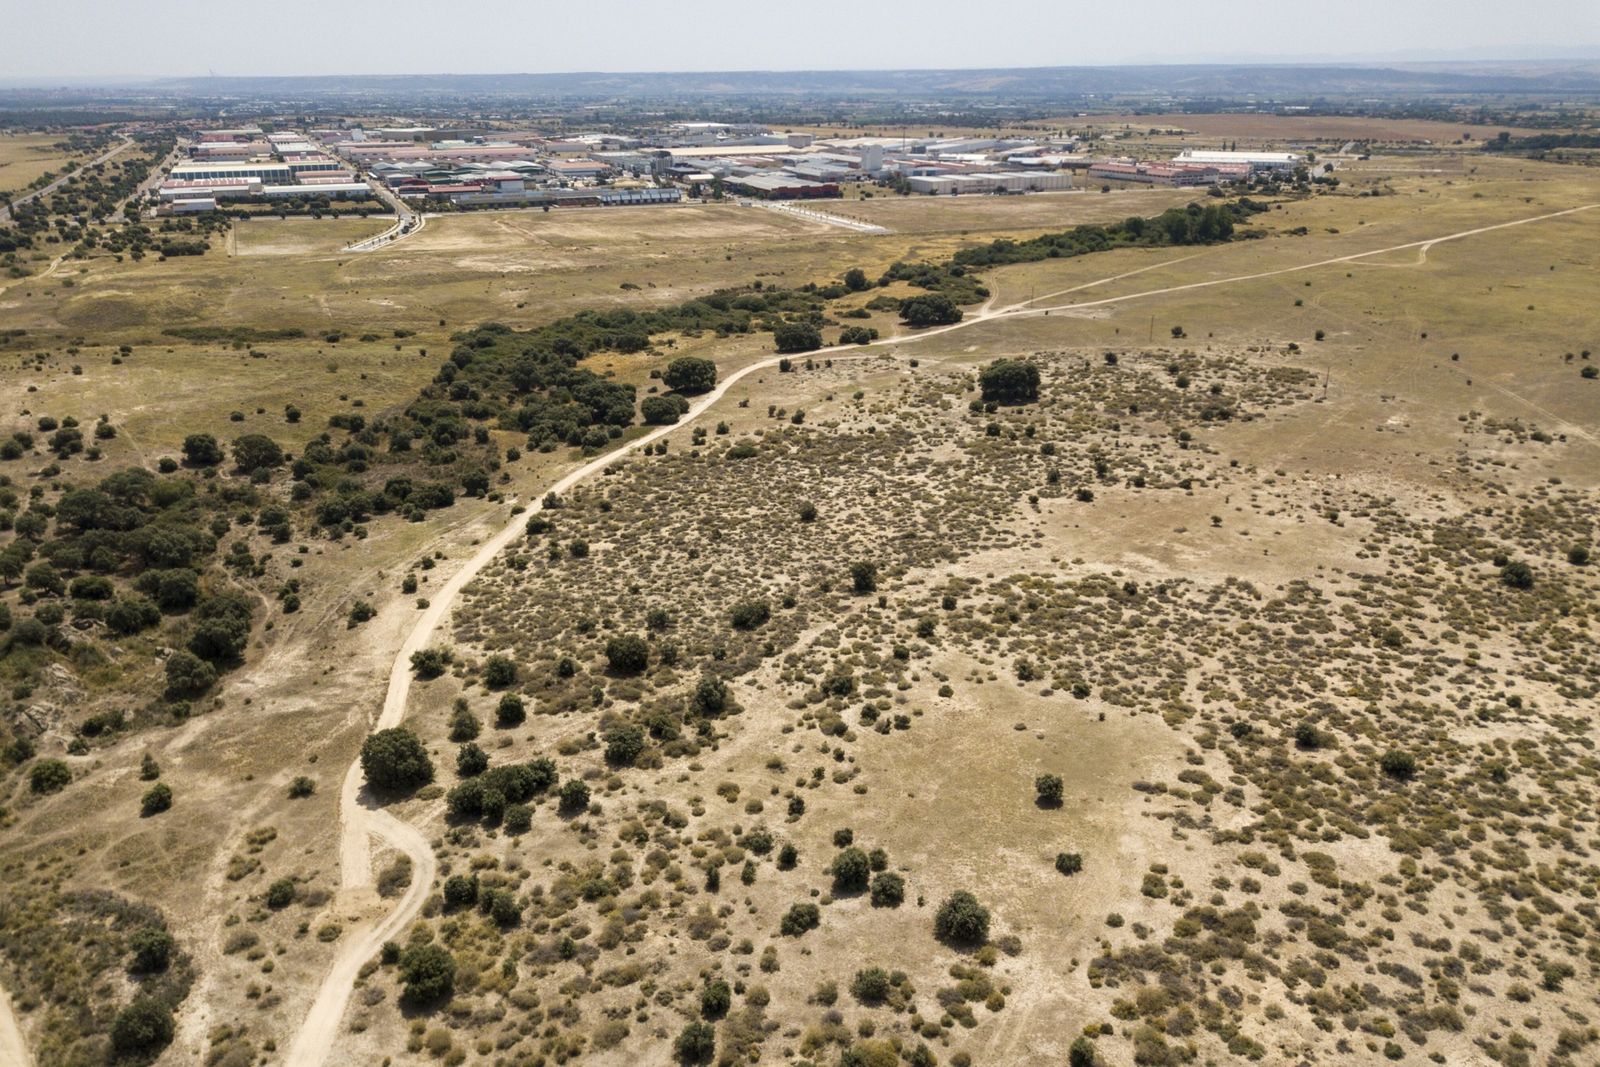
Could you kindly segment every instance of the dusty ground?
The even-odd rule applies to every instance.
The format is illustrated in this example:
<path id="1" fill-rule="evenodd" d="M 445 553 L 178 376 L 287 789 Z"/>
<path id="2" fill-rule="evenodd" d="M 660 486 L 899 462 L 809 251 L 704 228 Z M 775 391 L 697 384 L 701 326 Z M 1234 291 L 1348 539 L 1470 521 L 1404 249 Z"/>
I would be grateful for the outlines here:
<path id="1" fill-rule="evenodd" d="M 832 1063 L 848 1042 L 893 1036 L 946 1062 L 1058 1063 L 1086 1025 L 1109 1063 L 1152 1062 L 1194 1043 L 1200 1060 L 1509 1062 L 1524 1041 L 1548 1062 L 1585 1062 L 1593 967 L 1593 584 L 1564 552 L 1592 538 L 1600 393 L 1577 373 L 1587 336 L 1600 210 L 1427 246 L 1433 238 L 1600 201 L 1583 173 L 1498 160 L 1447 180 L 1392 170 L 1361 179 L 1396 194 L 1291 203 L 1266 220 L 1274 236 L 1198 251 L 1121 252 L 995 271 L 996 307 L 1061 292 L 1051 314 L 1000 318 L 921 341 L 887 346 L 861 364 L 751 374 L 696 424 L 729 434 L 696 446 L 689 425 L 670 433 L 668 455 L 627 460 L 576 496 L 555 531 L 500 559 L 468 590 L 452 629 L 461 673 L 416 686 L 405 716 L 432 747 L 441 785 L 454 786 L 455 745 L 445 738 L 458 694 L 482 721 L 494 765 L 543 754 L 593 789 L 594 810 L 559 819 L 549 799 L 525 836 L 445 820 L 442 795 L 394 805 L 391 814 L 420 827 L 441 876 L 475 869 L 486 884 L 517 888 L 520 926 L 443 913 L 430 885 L 421 930 L 453 948 L 463 972 L 455 1007 L 418 1017 L 397 1010 L 393 968 L 360 979 L 329 1062 L 663 1061 L 710 974 L 736 987 L 718 1046 L 761 1038 L 764 1054 Z M 269 1061 L 296 1030 L 343 941 L 394 905 L 371 893 L 333 896 L 339 884 L 338 788 L 419 613 L 399 576 L 436 546 L 445 554 L 419 592 L 436 591 L 508 510 L 485 504 L 308 554 L 317 600 L 267 634 L 216 708 L 169 733 L 133 739 L 94 755 L 105 813 L 91 822 L 60 801 L 25 801 L 10 832 L 78 882 L 165 901 L 201 973 L 168 1063 L 246 1044 Z M 342 263 L 332 254 L 285 257 L 279 274 L 237 273 L 239 261 L 152 265 L 150 276 L 95 263 L 80 287 L 19 306 L 40 328 L 84 330 L 84 375 L 13 370 L 13 407 L 117 411 L 132 448 L 172 448 L 180 421 L 347 394 L 395 404 L 436 362 L 412 354 L 442 338 L 261 344 L 270 357 L 162 342 L 153 327 L 100 316 L 87 301 L 119 299 L 140 314 L 166 267 L 205 282 L 188 321 L 264 321 L 272 306 L 247 279 L 320 301 L 309 321 L 428 325 L 414 306 L 517 311 L 547 284 L 573 302 L 652 275 L 665 249 L 695 285 L 748 276 L 753 264 L 824 277 L 877 252 L 869 238 L 798 234 L 786 247 L 743 249 L 739 232 L 666 231 L 653 215 L 637 258 L 622 259 L 622 232 L 519 229 L 478 254 L 440 219 L 444 245 Z M 741 710 L 681 749 L 651 738 L 641 767 L 607 767 L 603 733 L 625 720 L 679 710 L 701 670 L 725 671 Z M 831 891 L 826 867 L 841 827 L 907 879 L 898 909 Z M 603 639 L 664 606 L 681 661 L 638 680 L 608 676 Z M 998 356 L 1037 357 L 1045 404 L 969 415 L 969 374 Z M 1537 599 L 1511 616 L 1488 563 L 1453 555 L 1459 517 L 1535 564 Z M 930 913 L 954 889 L 970 888 L 994 914 L 992 966 L 934 941 Z M 1249 949 L 1204 961 L 1176 927 L 1200 908 L 1257 910 Z M 1528 849 L 1504 877 L 1536 869 L 1534 919 L 1499 912 L 1471 849 Z M 227 814 L 181 825 L 136 819 L 139 755 L 151 749 L 179 793 L 179 810 Z M 476 667 L 492 650 L 518 661 L 528 722 L 496 731 Z M 871 1007 L 851 999 L 856 970 L 905 970 L 916 992 L 902 1006 Z M 769 596 L 774 622 L 753 637 L 729 632 L 729 603 Z M 512 491 L 533 496 L 576 464 L 564 454 L 517 470 Z M 793 871 L 737 841 L 758 823 L 800 850 Z M 881 607 L 848 593 L 848 563 L 881 563 Z M 271 880 L 293 874 L 305 903 L 267 913 L 258 903 Z M 818 902 L 821 927 L 795 939 L 777 933 L 792 903 Z M 161 389 L 202 353 L 239 374 Z M 1372 770 L 1391 745 L 1420 757 L 1408 786 Z M 1310 717 L 1337 742 L 1307 756 L 1288 739 Z M 1063 774 L 1059 810 L 1032 804 L 1032 777 Z M 1486 768 L 1510 764 L 1516 801 L 1493 792 Z M 725 368 L 760 355 L 738 344 L 709 345 Z M 366 596 L 378 618 L 346 630 L 347 603 Z M 521 241 L 570 242 L 593 270 Z M 841 665 L 857 679 L 851 695 L 818 696 Z M 972 965 L 974 1001 L 937 995 Z M 1403 629 L 1401 652 L 1374 645 L 1371 625 Z M 500 279 L 489 265 L 524 257 L 528 281 Z M 105 344 L 139 339 L 132 361 L 112 366 Z M 1236 414 L 1203 420 L 1214 383 Z M 1430 827 L 1434 844 L 1401 833 L 1395 813 Z M 1140 950 L 1180 941 L 1163 973 Z M 1053 856 L 1082 852 L 1084 872 L 1062 877 Z M 317 779 L 308 800 L 284 799 L 298 773 Z M 721 458 L 727 440 L 759 444 L 744 461 Z M 1479 826 L 1442 824 L 1452 797 Z M 1540 967 L 1571 960 L 1576 973 L 1547 983 Z M 822 513 L 806 528 L 792 518 L 810 498 Z M 1436 673 L 1426 653 L 1438 646 L 1455 662 Z M 559 677 L 559 655 L 578 663 L 575 679 Z"/>

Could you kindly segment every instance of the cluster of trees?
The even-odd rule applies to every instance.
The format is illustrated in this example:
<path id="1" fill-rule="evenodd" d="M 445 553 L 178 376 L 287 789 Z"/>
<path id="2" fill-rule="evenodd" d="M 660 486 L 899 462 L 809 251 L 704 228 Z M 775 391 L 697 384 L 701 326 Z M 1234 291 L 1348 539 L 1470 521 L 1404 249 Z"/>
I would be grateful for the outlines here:
<path id="1" fill-rule="evenodd" d="M 67 182 L 50 194 L 14 208 L 9 226 L 0 226 L 0 255 L 36 248 L 47 243 L 73 243 L 75 253 L 82 254 L 101 240 L 93 225 L 111 221 L 117 206 L 148 177 L 153 163 L 166 155 L 174 141 L 169 133 L 139 135 L 139 150 L 91 167 L 76 169 Z M 132 245 L 120 236 L 120 229 L 107 233 L 108 243 L 117 242 L 116 252 L 126 247 L 139 259 L 152 242 L 144 239 Z M 149 238 L 149 228 L 139 225 L 143 238 Z"/>
<path id="2" fill-rule="evenodd" d="M 92 483 L 68 487 L 52 502 L 37 496 L 18 514 L 16 493 L 0 485 L 0 527 L 12 529 L 14 536 L 0 553 L 0 582 L 23 584 L 22 600 L 33 607 L 32 614 L 14 621 L 6 610 L 1 628 L 10 628 L 3 654 L 45 645 L 66 651 L 72 641 L 61 627 L 69 610 L 74 622 L 99 623 L 115 635 L 130 635 L 155 627 L 168 615 L 186 615 L 191 623 L 182 647 L 167 658 L 166 677 L 172 696 L 191 696 L 209 688 L 219 673 L 240 662 L 251 632 L 255 606 L 251 596 L 227 589 L 214 564 L 218 540 L 245 514 L 253 524 L 269 527 L 289 523 L 286 511 L 275 505 L 262 506 L 252 485 L 205 483 L 181 476 L 162 477 L 142 468 L 125 468 Z M 226 561 L 229 566 L 251 572 L 257 563 L 247 550 L 236 548 Z"/>
<path id="3" fill-rule="evenodd" d="M 1009 404 L 1029 403 L 1038 399 L 1041 378 L 1038 366 L 1030 360 L 999 359 L 984 367 L 978 374 L 982 401 Z"/>
<path id="4" fill-rule="evenodd" d="M 952 264 L 965 267 L 987 267 L 1069 257 L 1131 245 L 1148 247 L 1216 244 L 1233 240 L 1237 224 L 1257 213 L 1267 210 L 1266 204 L 1244 198 L 1237 201 L 1172 208 L 1152 218 L 1133 216 L 1119 223 L 1081 225 L 1068 230 L 1019 241 L 1003 237 L 988 244 L 959 250 L 952 258 Z"/>
<path id="5" fill-rule="evenodd" d="M 1509 131 L 1501 131 L 1497 136 L 1482 143 L 1485 151 L 1518 154 L 1522 153 L 1537 154 L 1559 149 L 1600 149 L 1600 134 L 1567 133 L 1563 134 L 1550 133 L 1519 137 L 1512 137 Z"/>

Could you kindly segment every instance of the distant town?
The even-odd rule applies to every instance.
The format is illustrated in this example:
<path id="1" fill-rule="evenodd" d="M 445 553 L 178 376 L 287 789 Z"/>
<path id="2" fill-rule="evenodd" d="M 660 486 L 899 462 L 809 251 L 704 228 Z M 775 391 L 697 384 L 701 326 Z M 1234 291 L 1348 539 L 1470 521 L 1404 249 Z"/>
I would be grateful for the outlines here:
<path id="1" fill-rule="evenodd" d="M 759 124 L 681 121 L 640 137 L 596 132 L 554 138 L 538 131 L 346 126 L 268 133 L 257 127 L 199 130 L 158 188 L 161 213 L 180 214 L 215 211 L 237 201 L 398 199 L 419 209 L 648 206 L 727 197 L 778 201 L 840 198 L 851 183 L 876 183 L 906 195 L 1009 195 L 1124 183 L 1175 186 L 1204 186 L 1293 172 L 1307 163 L 1307 156 L 1292 152 L 1186 150 L 1173 158 L 1092 157 L 1075 138 L 858 136 L 821 139 L 809 133 L 775 132 Z"/>

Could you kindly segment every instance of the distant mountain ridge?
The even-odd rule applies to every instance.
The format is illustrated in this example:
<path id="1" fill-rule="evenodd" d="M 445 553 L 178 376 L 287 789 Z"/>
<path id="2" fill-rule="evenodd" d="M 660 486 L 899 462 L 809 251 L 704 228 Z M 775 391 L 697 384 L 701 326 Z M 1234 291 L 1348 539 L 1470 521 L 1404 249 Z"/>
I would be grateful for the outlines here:
<path id="1" fill-rule="evenodd" d="M 905 97 L 956 100 L 1069 98 L 1102 93 L 1139 94 L 1307 96 L 1371 93 L 1600 93 L 1600 59 L 1367 64 L 1295 63 L 1149 65 L 1133 66 L 840 71 L 609 72 L 406 75 L 172 77 L 118 85 L 117 89 L 199 96 L 225 95 L 323 97 L 407 94 L 538 97 L 580 99 L 747 96 L 752 95 L 839 98 Z"/>

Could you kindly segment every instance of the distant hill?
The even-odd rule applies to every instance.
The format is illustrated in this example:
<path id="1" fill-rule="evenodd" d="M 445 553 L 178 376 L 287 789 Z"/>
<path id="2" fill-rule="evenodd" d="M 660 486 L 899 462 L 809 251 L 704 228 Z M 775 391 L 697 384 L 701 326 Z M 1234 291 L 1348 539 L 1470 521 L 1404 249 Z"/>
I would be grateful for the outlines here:
<path id="1" fill-rule="evenodd" d="M 1249 94 L 1279 96 L 1378 94 L 1600 93 L 1600 61 L 1469 61 L 1381 65 L 1329 64 L 1217 64 L 945 70 L 822 71 L 740 71 L 685 73 L 440 74 L 365 76 L 167 78 L 144 83 L 143 89 L 174 94 L 309 97 L 421 95 L 505 96 L 586 99 L 758 96 L 829 98 L 910 97 L 949 100 L 1025 100 L 1064 99 L 1104 93 L 1238 96 Z"/>

